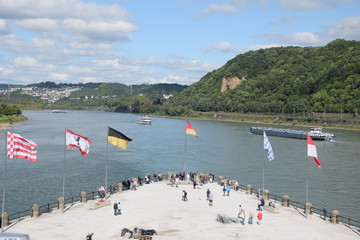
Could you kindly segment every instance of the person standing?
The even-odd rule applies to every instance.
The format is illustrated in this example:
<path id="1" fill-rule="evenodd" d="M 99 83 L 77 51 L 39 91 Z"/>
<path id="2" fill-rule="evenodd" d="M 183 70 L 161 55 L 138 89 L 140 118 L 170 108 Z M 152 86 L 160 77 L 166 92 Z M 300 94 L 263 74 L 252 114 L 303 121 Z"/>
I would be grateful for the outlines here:
<path id="1" fill-rule="evenodd" d="M 113 206 L 114 211 L 114 215 L 117 216 L 118 212 L 118 204 L 115 202 Z"/>
<path id="2" fill-rule="evenodd" d="M 209 197 L 210 191 L 211 190 L 207 189 L 206 196 L 207 201 L 209 201 Z"/>
<path id="3" fill-rule="evenodd" d="M 239 205 L 239 209 L 238 218 L 242 219 L 241 220 L 241 224 L 243 225 L 246 223 L 244 223 L 246 216 L 245 217 L 245 212 L 241 205 Z M 242 216 L 243 214 L 243 218 Z"/>
<path id="4" fill-rule="evenodd" d="M 230 185 L 227 185 L 226 189 L 227 195 L 228 197 L 230 194 L 231 189 Z"/>
<path id="5" fill-rule="evenodd" d="M 322 211 L 323 211 L 323 218 L 324 216 L 323 220 L 325 221 L 327 216 L 327 212 L 328 214 L 327 210 L 327 206 L 325 205 Z"/>
<path id="6" fill-rule="evenodd" d="M 248 224 L 253 224 L 253 220 L 254 214 L 252 210 L 251 211 L 250 209 L 249 214 Z"/>
<path id="7" fill-rule="evenodd" d="M 210 191 L 209 196 L 209 206 L 213 206 L 213 195 Z"/>
<path id="8" fill-rule="evenodd" d="M 260 211 L 257 215 L 257 220 L 258 218 L 257 224 L 260 225 L 263 217 L 263 215 Z"/>
<path id="9" fill-rule="evenodd" d="M 224 184 L 223 188 L 222 192 L 223 190 L 223 196 L 225 196 L 226 190 L 226 188 Z"/>
<path id="10" fill-rule="evenodd" d="M 118 214 L 122 214 L 122 206 L 120 202 L 118 202 Z"/>
<path id="11" fill-rule="evenodd" d="M 187 197 L 187 193 L 184 189 L 183 191 L 182 198 L 183 201 L 188 201 Z"/>

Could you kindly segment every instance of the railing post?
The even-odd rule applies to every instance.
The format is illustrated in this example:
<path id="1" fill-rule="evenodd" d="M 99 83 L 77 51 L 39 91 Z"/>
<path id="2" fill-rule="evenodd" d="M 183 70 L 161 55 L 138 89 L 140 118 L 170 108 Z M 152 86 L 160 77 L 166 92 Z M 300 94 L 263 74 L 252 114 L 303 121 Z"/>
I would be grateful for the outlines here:
<path id="1" fill-rule="evenodd" d="M 334 209 L 331 213 L 331 222 L 335 224 L 339 223 L 339 219 L 340 215 L 339 211 L 335 210 Z"/>
<path id="2" fill-rule="evenodd" d="M 289 207 L 290 203 L 290 199 L 289 196 L 285 195 L 284 195 L 282 199 L 282 206 L 287 207 Z"/>
<path id="3" fill-rule="evenodd" d="M 9 224 L 9 214 L 6 212 L 5 211 L 2 215 L 2 226 L 8 226 Z"/>
<path id="4" fill-rule="evenodd" d="M 30 209 L 31 214 L 31 218 L 32 217 L 36 218 L 39 217 L 40 207 L 38 204 L 33 204 L 31 210 Z"/>
<path id="5" fill-rule="evenodd" d="M 252 192 L 252 185 L 248 184 L 246 187 L 246 194 L 250 194 L 251 196 Z"/>

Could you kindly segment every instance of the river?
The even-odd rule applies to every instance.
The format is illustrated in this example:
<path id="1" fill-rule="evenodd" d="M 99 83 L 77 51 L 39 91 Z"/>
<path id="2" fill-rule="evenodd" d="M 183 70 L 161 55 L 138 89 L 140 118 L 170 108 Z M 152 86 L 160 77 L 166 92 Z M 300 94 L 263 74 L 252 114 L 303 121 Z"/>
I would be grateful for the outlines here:
<path id="1" fill-rule="evenodd" d="M 65 113 L 53 113 L 49 110 L 42 111 L 22 111 L 29 120 L 11 128 L 10 130 L 36 142 L 38 146 L 38 162 L 29 162 L 23 159 L 7 159 L 7 177 L 5 205 L 5 211 L 11 213 L 28 209 L 35 203 L 42 205 L 54 201 L 62 195 L 63 170 L 65 169 L 65 197 L 78 196 L 81 191 L 95 191 L 97 187 L 105 183 L 105 163 L 108 158 L 108 183 L 120 182 L 125 179 L 160 172 L 166 173 L 170 171 L 177 172 L 184 171 L 186 161 L 186 170 L 212 173 L 238 180 L 242 184 L 262 188 L 264 168 L 265 189 L 269 189 L 270 193 L 280 196 L 287 195 L 294 201 L 305 202 L 306 160 L 308 173 L 308 199 L 315 207 L 322 208 L 326 203 L 329 211 L 336 209 L 344 216 L 360 220 L 360 211 L 354 211 L 360 204 L 359 177 L 360 161 L 360 131 L 333 129 L 322 129 L 336 135 L 336 141 L 315 141 L 319 158 L 323 164 L 322 168 L 317 168 L 312 158 L 307 157 L 307 142 L 303 140 L 268 136 L 276 158 L 270 162 L 266 160 L 262 136 L 249 133 L 249 128 L 257 124 L 236 122 L 197 120 L 189 120 L 199 136 L 185 135 L 185 120 L 152 117 L 152 126 L 136 125 L 138 115 L 95 111 L 69 111 Z M 88 157 L 83 157 L 76 148 L 71 149 L 65 148 L 65 128 L 87 137 L 92 141 Z M 108 125 L 133 139 L 125 151 L 107 143 L 107 131 Z M 291 126 L 286 128 L 305 130 L 308 128 Z M 1 135 L 0 140 L 4 145 L 6 140 L 5 135 Z M 0 185 L 3 189 L 3 180 Z"/>

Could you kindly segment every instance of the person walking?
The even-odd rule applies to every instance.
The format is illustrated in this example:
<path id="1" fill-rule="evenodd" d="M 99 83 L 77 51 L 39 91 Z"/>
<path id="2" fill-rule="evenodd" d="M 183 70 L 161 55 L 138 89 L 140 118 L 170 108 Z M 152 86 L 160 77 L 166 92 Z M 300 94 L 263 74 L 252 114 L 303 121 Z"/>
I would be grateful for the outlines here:
<path id="1" fill-rule="evenodd" d="M 222 192 L 223 190 L 223 196 L 225 196 L 226 190 L 226 188 L 224 184 L 223 188 Z"/>
<path id="2" fill-rule="evenodd" d="M 209 201 L 209 197 L 210 191 L 211 190 L 207 189 L 206 196 L 207 201 Z"/>
<path id="3" fill-rule="evenodd" d="M 257 220 L 258 218 L 257 224 L 260 225 L 263 217 L 263 215 L 260 211 L 257 215 Z"/>
<path id="4" fill-rule="evenodd" d="M 244 223 L 246 216 L 245 217 L 245 212 L 241 205 L 239 205 L 239 209 L 238 218 L 242 219 L 241 220 L 241 224 L 243 225 L 246 223 Z M 242 216 L 243 214 L 243 218 Z"/>
<path id="5" fill-rule="evenodd" d="M 327 210 L 327 206 L 325 205 L 322 211 L 323 211 L 323 219 L 325 222 L 327 215 L 328 211 Z"/>
<path id="6" fill-rule="evenodd" d="M 113 206 L 114 211 L 114 215 L 117 216 L 118 210 L 118 204 L 115 202 Z"/>
<path id="7" fill-rule="evenodd" d="M 210 191 L 209 196 L 209 206 L 213 206 L 213 195 Z"/>
<path id="8" fill-rule="evenodd" d="M 117 213 L 121 215 L 122 213 L 122 206 L 120 202 L 118 202 L 118 212 Z"/>
<path id="9" fill-rule="evenodd" d="M 187 193 L 184 189 L 182 195 L 182 200 L 184 201 L 188 201 L 187 197 Z"/>
<path id="10" fill-rule="evenodd" d="M 253 224 L 253 220 L 254 214 L 252 210 L 251 211 L 250 209 L 249 214 L 248 224 Z"/>
<path id="11" fill-rule="evenodd" d="M 231 189 L 230 185 L 227 185 L 226 189 L 227 195 L 228 197 L 230 194 Z"/>

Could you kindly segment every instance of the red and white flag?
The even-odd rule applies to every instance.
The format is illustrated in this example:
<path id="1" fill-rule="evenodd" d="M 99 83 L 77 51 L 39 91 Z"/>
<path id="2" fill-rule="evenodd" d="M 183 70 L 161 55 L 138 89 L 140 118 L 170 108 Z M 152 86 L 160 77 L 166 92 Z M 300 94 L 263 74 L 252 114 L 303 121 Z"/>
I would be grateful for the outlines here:
<path id="1" fill-rule="evenodd" d="M 79 148 L 80 151 L 83 156 L 88 156 L 90 145 L 91 142 L 89 138 L 84 137 L 71 131 L 68 129 L 66 129 L 66 145 L 71 149 L 72 147 L 76 147 Z"/>
<path id="2" fill-rule="evenodd" d="M 24 138 L 18 134 L 10 132 L 8 132 L 7 135 L 7 158 L 23 158 L 27 160 L 32 162 L 37 161 L 37 147 L 36 143 L 30 140 Z"/>
<path id="3" fill-rule="evenodd" d="M 307 137 L 308 144 L 307 147 L 307 156 L 313 157 L 315 162 L 318 167 L 321 167 L 322 163 L 319 161 L 317 153 L 316 147 L 312 139 L 311 138 L 309 134 Z"/>

